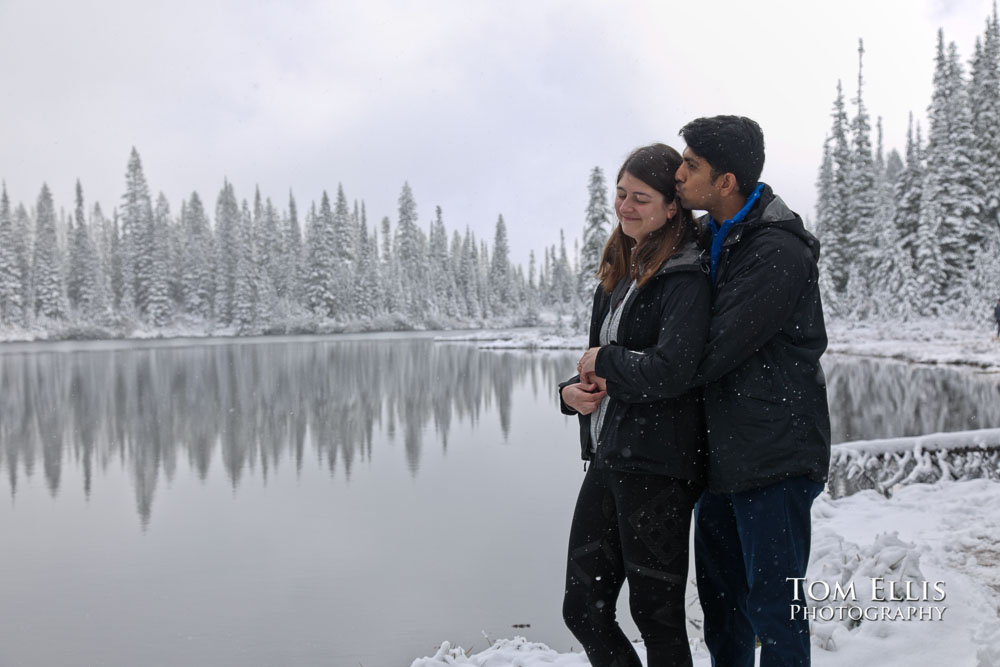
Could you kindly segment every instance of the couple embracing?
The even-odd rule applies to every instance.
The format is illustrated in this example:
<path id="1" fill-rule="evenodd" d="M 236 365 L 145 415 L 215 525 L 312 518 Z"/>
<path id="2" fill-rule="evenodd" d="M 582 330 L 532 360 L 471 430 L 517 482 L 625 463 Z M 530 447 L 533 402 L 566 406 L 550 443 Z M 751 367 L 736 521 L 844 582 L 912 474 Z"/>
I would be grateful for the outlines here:
<path id="1" fill-rule="evenodd" d="M 683 155 L 660 143 L 635 150 L 618 171 L 615 212 L 619 222 L 605 246 L 597 277 L 588 350 L 578 362 L 578 375 L 559 386 L 563 413 L 580 415 L 582 456 L 589 462 L 571 525 L 563 616 L 594 667 L 639 667 L 640 660 L 616 621 L 616 601 L 624 581 L 629 581 L 629 608 L 646 644 L 648 667 L 691 665 L 684 608 L 690 522 L 694 513 L 696 581 L 704 616 L 704 635 L 715 667 L 753 667 L 756 641 L 761 642 L 761 667 L 809 666 L 810 644 L 807 620 L 792 618 L 793 578 L 805 576 L 810 546 L 810 507 L 826 481 L 830 452 L 829 418 L 824 377 L 819 361 L 827 342 L 818 285 L 818 242 L 768 185 L 758 182 L 764 163 L 764 139 L 758 124 L 745 117 L 721 116 L 693 120 L 680 131 L 686 145 Z M 691 210 L 708 212 L 699 222 L 692 217 Z"/>

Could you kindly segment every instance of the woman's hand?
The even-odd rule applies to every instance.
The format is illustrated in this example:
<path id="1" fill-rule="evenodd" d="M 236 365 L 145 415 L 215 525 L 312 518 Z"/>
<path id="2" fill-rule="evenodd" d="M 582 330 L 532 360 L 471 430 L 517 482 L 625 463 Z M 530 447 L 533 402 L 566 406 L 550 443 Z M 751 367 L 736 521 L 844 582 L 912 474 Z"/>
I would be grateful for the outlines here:
<path id="1" fill-rule="evenodd" d="M 581 376 L 581 383 L 586 384 L 595 384 L 598 391 L 607 392 L 606 379 L 598 376 L 594 373 L 587 373 Z"/>
<path id="2" fill-rule="evenodd" d="M 585 378 L 589 375 L 594 375 L 596 368 L 596 356 L 601 347 L 592 347 L 586 351 L 580 359 L 577 365 L 577 370 L 581 378 Z"/>
<path id="3" fill-rule="evenodd" d="M 579 413 L 583 415 L 589 415 L 597 409 L 607 392 L 600 388 L 596 382 L 581 382 L 568 385 L 562 389 L 561 395 L 564 402 Z"/>

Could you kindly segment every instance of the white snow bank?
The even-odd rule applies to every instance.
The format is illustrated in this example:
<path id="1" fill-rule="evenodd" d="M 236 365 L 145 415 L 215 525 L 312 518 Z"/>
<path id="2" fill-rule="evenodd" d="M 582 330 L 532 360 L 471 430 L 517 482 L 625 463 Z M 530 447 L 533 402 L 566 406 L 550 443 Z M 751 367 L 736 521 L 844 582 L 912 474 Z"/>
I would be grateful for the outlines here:
<path id="1" fill-rule="evenodd" d="M 828 352 L 860 356 L 889 358 L 910 362 L 930 364 L 968 365 L 993 372 L 1000 372 L 1000 341 L 994 336 L 995 326 L 938 320 L 919 320 L 911 322 L 870 322 L 860 323 L 837 321 L 829 322 L 827 328 L 829 341 Z"/>
<path id="2" fill-rule="evenodd" d="M 925 622 L 945 619 L 947 612 L 945 584 L 928 581 L 919 566 L 920 555 L 915 544 L 903 542 L 895 532 L 878 535 L 872 544 L 862 547 L 847 541 L 829 528 L 817 530 L 814 536 L 808 580 L 800 586 L 802 603 L 810 613 L 812 640 L 814 646 L 829 652 L 837 651 L 864 637 L 886 639 L 893 635 L 899 622 Z"/>
<path id="3" fill-rule="evenodd" d="M 449 642 L 443 642 L 435 656 L 415 659 L 410 667 L 435 667 L 450 666 L 487 667 L 589 667 L 590 663 L 583 652 L 571 653 L 560 653 L 541 643 L 530 642 L 523 637 L 517 636 L 512 639 L 503 639 L 495 641 L 489 648 L 479 653 L 467 655 L 461 647 L 452 647 Z M 711 667 L 710 656 L 701 645 L 700 640 L 692 640 L 692 653 L 694 660 L 694 667 Z M 643 644 L 637 642 L 634 647 L 642 662 L 646 663 L 645 649 Z"/>
<path id="4" fill-rule="evenodd" d="M 583 653 L 569 653 L 561 654 L 540 643 L 530 642 L 523 637 L 516 636 L 512 639 L 502 639 L 495 642 L 487 650 L 468 656 L 461 647 L 452 647 L 449 642 L 443 642 L 435 656 L 415 659 L 410 667 L 437 667 L 443 665 L 465 665 L 479 667 L 526 667 L 530 665 L 544 665 L 554 667 L 584 667 L 590 664 Z"/>
<path id="5" fill-rule="evenodd" d="M 918 485 L 902 488 L 890 499 L 870 490 L 837 500 L 823 493 L 813 506 L 814 539 L 805 586 L 821 598 L 826 586 L 832 593 L 826 600 L 806 601 L 818 617 L 811 622 L 813 666 L 876 665 L 883 667 L 925 667 L 944 665 L 994 667 L 1000 663 L 1000 481 L 978 480 L 951 484 Z M 588 664 L 583 653 L 561 653 L 521 637 L 496 641 L 488 650 L 470 655 L 445 643 L 434 656 L 415 660 L 410 667 L 474 666 L 479 667 L 581 667 Z M 692 639 L 694 667 L 709 667 L 710 659 L 699 639 Z M 908 581 L 911 600 L 890 599 L 889 591 L 904 592 Z M 853 590 L 853 595 L 836 595 L 838 583 L 842 591 Z M 636 644 L 638 654 L 645 660 L 642 644 Z"/>
<path id="6" fill-rule="evenodd" d="M 521 330 L 504 330 L 482 331 L 452 335 L 437 336 L 434 340 L 441 343 L 466 342 L 475 343 L 477 347 L 484 349 L 570 349 L 584 351 L 587 347 L 588 340 L 586 335 L 566 335 L 549 332 L 539 329 L 523 329 Z"/>
<path id="7" fill-rule="evenodd" d="M 992 335 L 994 330 L 986 326 L 959 322 L 928 320 L 914 322 L 884 323 L 834 321 L 828 323 L 829 353 L 869 357 L 879 357 L 926 364 L 965 365 L 993 372 L 1000 372 L 1000 341 Z M 435 339 L 440 342 L 471 342 L 482 348 L 565 349 L 585 350 L 588 342 L 586 333 L 554 333 L 553 328 L 519 329 L 480 331 L 473 333 L 442 336 Z"/>
<path id="8" fill-rule="evenodd" d="M 864 620 L 856 624 L 813 622 L 813 663 L 819 667 L 850 664 L 906 667 L 939 665 L 1000 666 L 1000 519 L 1000 483 L 988 480 L 976 480 L 952 484 L 917 485 L 899 488 L 890 499 L 868 490 L 839 500 L 823 494 L 813 507 L 814 539 L 808 579 L 840 580 L 842 588 L 856 581 L 857 604 L 867 607 L 918 608 L 945 607 L 940 620 Z M 883 577 L 885 581 L 911 582 L 912 601 L 872 601 L 871 577 Z M 825 638 L 834 640 L 830 646 L 819 646 Z M 928 593 L 922 593 L 923 582 L 927 582 Z M 883 582 L 881 598 L 889 587 Z M 944 594 L 943 601 L 937 591 L 935 583 Z"/>

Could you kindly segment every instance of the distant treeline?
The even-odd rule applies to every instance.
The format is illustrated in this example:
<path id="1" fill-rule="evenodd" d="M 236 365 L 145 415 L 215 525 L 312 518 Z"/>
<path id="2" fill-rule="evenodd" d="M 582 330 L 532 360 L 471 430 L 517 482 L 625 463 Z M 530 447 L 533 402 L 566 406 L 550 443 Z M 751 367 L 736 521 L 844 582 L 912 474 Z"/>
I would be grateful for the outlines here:
<path id="1" fill-rule="evenodd" d="M 539 263 L 532 250 L 528 270 L 511 263 L 505 221 L 499 215 L 491 248 L 467 228 L 463 234 L 446 230 L 440 206 L 425 230 L 418 223 L 416 202 L 408 183 L 402 186 L 395 225 L 388 217 L 369 227 L 364 202 L 350 204 L 341 186 L 332 200 L 325 191 L 318 205 L 312 202 L 301 224 L 294 196 L 281 211 L 257 190 L 251 202 L 238 200 L 231 183 L 225 182 L 216 199 L 214 220 L 210 218 L 197 191 L 181 203 L 179 214 L 172 213 L 164 193 L 153 200 L 135 147 L 127 164 L 124 195 L 109 218 L 96 203 L 87 215 L 82 187 L 77 180 L 75 213 L 58 216 L 49 188 L 43 184 L 34 209 L 12 207 L 4 184 L 0 200 L 0 324 L 30 329 L 59 337 L 109 337 L 127 335 L 137 327 L 224 330 L 242 334 L 316 332 L 501 324 L 536 324 L 542 308 L 576 313 L 592 288 L 596 257 L 570 256 L 563 234 L 559 245 L 546 248 Z M 597 167 L 591 175 L 592 199 L 585 222 L 590 254 L 603 244 L 611 226 L 603 175 Z"/>

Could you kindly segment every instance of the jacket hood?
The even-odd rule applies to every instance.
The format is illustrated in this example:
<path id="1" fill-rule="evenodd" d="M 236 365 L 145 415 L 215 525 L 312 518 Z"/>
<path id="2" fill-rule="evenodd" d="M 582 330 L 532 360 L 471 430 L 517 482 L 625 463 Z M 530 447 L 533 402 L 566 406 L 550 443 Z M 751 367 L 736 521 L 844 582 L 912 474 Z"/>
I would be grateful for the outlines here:
<path id="1" fill-rule="evenodd" d="M 676 271 L 685 270 L 703 270 L 704 259 L 703 259 L 704 253 L 695 241 L 691 241 L 683 246 L 680 250 L 665 261 L 655 275 L 657 276 Z"/>
<path id="2" fill-rule="evenodd" d="M 775 195 L 769 185 L 764 184 L 758 203 L 749 213 L 743 223 L 736 225 L 733 231 L 737 231 L 742 226 L 741 233 L 747 232 L 754 228 L 773 227 L 785 230 L 799 237 L 810 249 L 814 257 L 818 260 L 820 251 L 820 244 L 818 239 L 806 229 L 800 216 L 791 210 L 779 196 Z M 730 241 L 736 242 L 741 234 L 733 234 L 732 231 L 726 241 L 727 246 Z"/>

